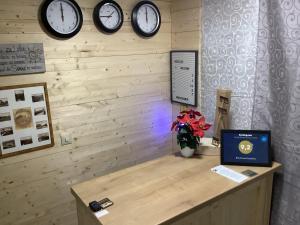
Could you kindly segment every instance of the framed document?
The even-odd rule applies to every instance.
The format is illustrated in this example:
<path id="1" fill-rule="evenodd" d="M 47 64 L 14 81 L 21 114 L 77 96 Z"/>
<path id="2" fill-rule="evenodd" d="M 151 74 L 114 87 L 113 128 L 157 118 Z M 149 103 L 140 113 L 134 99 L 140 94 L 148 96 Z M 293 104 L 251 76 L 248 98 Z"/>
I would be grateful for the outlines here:
<path id="1" fill-rule="evenodd" d="M 6 157 L 51 147 L 54 145 L 54 140 L 52 126 L 47 89 L 46 83 L 34 83 L 36 84 L 31 84 L 0 87 L 0 159 Z"/>
<path id="2" fill-rule="evenodd" d="M 252 130 L 221 130 L 221 165 L 235 165 L 258 166 L 272 166 L 271 145 L 271 135 L 270 131 Z"/>
<path id="3" fill-rule="evenodd" d="M 198 51 L 171 51 L 170 56 L 171 66 L 170 71 L 171 69 L 171 101 L 174 102 L 181 103 L 186 105 L 197 106 L 198 72 Z"/>

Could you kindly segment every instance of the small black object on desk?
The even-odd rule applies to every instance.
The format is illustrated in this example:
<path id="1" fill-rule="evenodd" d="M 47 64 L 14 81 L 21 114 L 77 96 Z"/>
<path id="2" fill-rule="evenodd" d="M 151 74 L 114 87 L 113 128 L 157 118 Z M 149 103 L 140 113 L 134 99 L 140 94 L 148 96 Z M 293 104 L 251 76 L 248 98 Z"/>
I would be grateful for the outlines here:
<path id="1" fill-rule="evenodd" d="M 98 212 L 98 211 L 102 210 L 101 204 L 96 201 L 93 201 L 89 203 L 89 205 L 90 209 L 94 212 Z"/>
<path id="2" fill-rule="evenodd" d="M 106 198 L 103 199 L 99 201 L 100 202 L 94 201 L 90 202 L 89 205 L 90 209 L 94 212 L 97 212 L 103 209 L 107 208 L 112 205 L 113 205 L 113 203 L 110 199 Z"/>

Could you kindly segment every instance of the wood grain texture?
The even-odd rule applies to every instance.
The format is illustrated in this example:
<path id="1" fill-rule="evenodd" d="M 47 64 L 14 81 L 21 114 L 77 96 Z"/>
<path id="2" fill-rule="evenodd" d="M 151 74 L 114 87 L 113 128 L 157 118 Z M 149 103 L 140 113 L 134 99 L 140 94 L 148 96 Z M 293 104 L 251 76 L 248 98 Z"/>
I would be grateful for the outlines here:
<path id="1" fill-rule="evenodd" d="M 280 164 L 274 162 L 272 167 L 254 167 L 228 166 L 239 173 L 249 168 L 259 174 L 239 184 L 210 171 L 215 166 L 220 165 L 219 156 L 205 156 L 201 158 L 194 158 L 188 159 L 172 155 L 132 167 L 73 186 L 72 192 L 76 199 L 79 206 L 80 225 L 113 225 L 117 224 L 128 225 L 151 225 L 164 224 L 185 225 L 189 224 L 194 225 L 267 225 L 268 211 L 270 207 L 270 191 L 273 173 L 280 168 Z M 95 216 L 88 208 L 88 203 L 94 200 L 100 200 L 106 197 L 110 198 L 115 204 L 108 208 L 109 214 L 95 221 Z"/>
<path id="2" fill-rule="evenodd" d="M 195 50 L 199 51 L 198 80 L 198 107 L 188 107 L 201 111 L 201 54 L 201 10 L 202 0 L 173 0 L 171 4 L 171 18 L 172 44 L 172 50 Z M 187 108 L 183 105 L 176 103 L 172 103 L 172 116 L 173 122 L 180 111 Z M 176 135 L 174 133 L 172 140 L 173 152 L 177 151 L 180 149 L 177 143 Z"/>
<path id="3" fill-rule="evenodd" d="M 171 148 L 171 140 L 170 127 L 172 110 L 169 98 L 169 52 L 171 48 L 171 0 L 155 0 L 162 14 L 162 25 L 159 33 L 151 39 L 144 39 L 136 35 L 131 27 L 130 20 L 131 11 L 137 0 L 118 0 L 124 11 L 124 23 L 120 31 L 112 35 L 106 35 L 98 31 L 92 20 L 92 13 L 99 0 L 77 0 L 83 11 L 84 21 L 82 29 L 76 37 L 66 40 L 57 40 L 46 34 L 40 24 L 38 11 L 42 0 L 24 0 L 12 1 L 0 0 L 0 44 L 43 42 L 44 46 L 47 73 L 42 74 L 0 77 L 0 86 L 19 85 L 17 84 L 47 82 L 55 141 L 56 145 L 52 148 L 0 160 L 0 225 L 77 225 L 75 201 L 69 191 L 70 187 L 79 182 L 168 154 Z M 62 146 L 60 142 L 60 134 L 71 134 L 74 142 L 70 145 Z"/>

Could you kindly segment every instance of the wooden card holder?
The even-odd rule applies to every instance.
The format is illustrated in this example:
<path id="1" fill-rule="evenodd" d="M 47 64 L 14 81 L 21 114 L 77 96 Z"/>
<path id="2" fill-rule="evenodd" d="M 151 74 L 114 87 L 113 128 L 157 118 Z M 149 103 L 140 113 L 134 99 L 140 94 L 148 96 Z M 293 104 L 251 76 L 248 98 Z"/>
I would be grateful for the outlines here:
<path id="1" fill-rule="evenodd" d="M 217 89 L 216 102 L 216 109 L 214 125 L 214 133 L 212 141 L 212 145 L 219 146 L 220 144 L 221 129 L 228 129 L 229 127 L 229 113 L 231 101 L 231 95 L 232 91 L 231 90 Z"/>

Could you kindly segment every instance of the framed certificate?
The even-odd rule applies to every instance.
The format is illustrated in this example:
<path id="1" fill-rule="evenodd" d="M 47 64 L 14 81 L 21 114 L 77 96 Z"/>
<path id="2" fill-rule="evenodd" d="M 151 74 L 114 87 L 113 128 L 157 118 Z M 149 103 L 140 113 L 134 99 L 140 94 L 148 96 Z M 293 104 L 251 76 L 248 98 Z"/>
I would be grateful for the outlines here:
<path id="1" fill-rule="evenodd" d="M 171 51 L 170 55 L 171 65 L 171 101 L 174 102 L 181 103 L 186 105 L 197 106 L 198 74 L 198 51 Z"/>
<path id="2" fill-rule="evenodd" d="M 270 131 L 254 130 L 221 130 L 221 165 L 235 165 L 258 166 L 272 166 L 271 145 L 271 135 Z"/>

